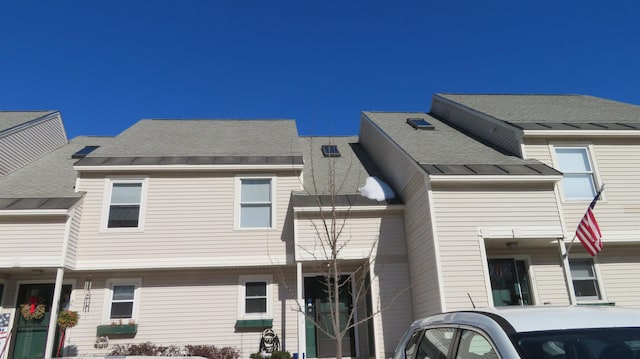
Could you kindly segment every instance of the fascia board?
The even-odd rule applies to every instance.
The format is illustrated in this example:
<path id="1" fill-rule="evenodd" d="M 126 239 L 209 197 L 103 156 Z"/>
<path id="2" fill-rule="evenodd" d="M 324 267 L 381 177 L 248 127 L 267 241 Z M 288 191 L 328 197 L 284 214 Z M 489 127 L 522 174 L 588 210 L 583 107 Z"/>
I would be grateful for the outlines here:
<path id="1" fill-rule="evenodd" d="M 49 209 L 47 210 L 35 209 L 33 210 L 0 210 L 0 216 L 66 216 L 70 214 L 69 210 L 65 209 Z"/>
<path id="2" fill-rule="evenodd" d="M 534 137 L 538 138 L 543 137 L 582 137 L 580 138 L 589 137 L 640 137 L 640 131 L 634 130 L 578 130 L 574 131 L 570 130 L 524 130 L 524 136 L 532 138 Z"/>
<path id="3" fill-rule="evenodd" d="M 395 204 L 393 205 L 352 206 L 338 206 L 334 207 L 330 206 L 312 207 L 293 207 L 294 213 L 309 213 L 330 212 L 334 210 L 338 212 L 366 212 L 377 211 L 400 210 L 404 210 L 404 204 Z"/>

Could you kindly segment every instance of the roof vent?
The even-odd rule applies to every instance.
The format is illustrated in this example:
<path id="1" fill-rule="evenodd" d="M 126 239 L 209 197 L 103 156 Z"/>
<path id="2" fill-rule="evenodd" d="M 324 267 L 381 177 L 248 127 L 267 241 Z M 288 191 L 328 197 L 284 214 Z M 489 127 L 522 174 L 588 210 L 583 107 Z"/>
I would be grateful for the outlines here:
<path id="1" fill-rule="evenodd" d="M 407 118 L 407 123 L 413 127 L 415 129 L 426 130 L 424 129 L 431 130 L 432 130 L 436 127 L 424 119 L 422 118 Z"/>
<path id="2" fill-rule="evenodd" d="M 322 145 L 321 148 L 324 157 L 341 157 L 341 154 L 339 150 L 337 145 Z"/>
<path id="3" fill-rule="evenodd" d="M 100 146 L 85 146 L 85 147 L 78 151 L 73 154 L 72 154 L 71 158 L 76 159 L 84 158 L 85 157 L 90 153 L 99 147 Z"/>

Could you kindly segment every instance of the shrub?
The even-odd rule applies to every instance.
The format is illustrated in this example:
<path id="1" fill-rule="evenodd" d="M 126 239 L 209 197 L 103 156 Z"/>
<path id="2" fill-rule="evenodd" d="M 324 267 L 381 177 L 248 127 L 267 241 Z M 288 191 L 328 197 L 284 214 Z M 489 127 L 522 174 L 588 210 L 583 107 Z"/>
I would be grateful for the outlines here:
<path id="1" fill-rule="evenodd" d="M 150 356 L 200 356 L 211 359 L 239 359 L 239 353 L 235 348 L 227 347 L 218 348 L 212 345 L 187 345 L 182 348 L 174 345 L 168 346 L 164 346 L 156 345 L 150 342 L 120 345 L 116 344 L 108 355 L 113 356 L 141 355 Z"/>
<path id="2" fill-rule="evenodd" d="M 286 351 L 275 351 L 270 354 L 263 355 L 263 353 L 261 352 L 254 353 L 250 355 L 250 359 L 269 359 L 267 358 L 274 359 L 291 359 L 292 357 L 290 353 Z"/>

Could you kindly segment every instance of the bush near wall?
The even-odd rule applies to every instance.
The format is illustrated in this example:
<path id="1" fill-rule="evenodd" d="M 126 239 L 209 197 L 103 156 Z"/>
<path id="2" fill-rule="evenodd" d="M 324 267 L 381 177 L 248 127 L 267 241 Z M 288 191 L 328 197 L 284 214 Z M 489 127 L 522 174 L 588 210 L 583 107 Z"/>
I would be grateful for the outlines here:
<path id="1" fill-rule="evenodd" d="M 150 342 L 132 344 L 114 345 L 113 350 L 107 355 L 114 356 L 143 355 L 148 356 L 199 356 L 211 359 L 239 359 L 239 353 L 235 348 L 227 347 L 218 348 L 212 345 L 188 345 L 181 347 L 173 345 L 167 346 L 157 345 Z"/>

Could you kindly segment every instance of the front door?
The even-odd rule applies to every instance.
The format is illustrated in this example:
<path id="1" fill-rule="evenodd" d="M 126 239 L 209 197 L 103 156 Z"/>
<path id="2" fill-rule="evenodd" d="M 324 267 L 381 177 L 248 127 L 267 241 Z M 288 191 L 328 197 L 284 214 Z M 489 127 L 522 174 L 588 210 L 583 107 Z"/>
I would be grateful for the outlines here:
<path id="1" fill-rule="evenodd" d="M 315 277 L 306 277 L 304 281 L 304 288 L 307 316 L 313 317 L 313 321 L 307 318 L 306 323 L 306 346 L 307 356 L 311 358 L 319 358 L 336 357 L 336 341 L 329 335 L 316 327 L 313 322 L 317 324 L 329 333 L 333 333 L 332 316 L 331 309 L 332 301 L 329 299 L 325 277 L 321 276 Z M 339 312 L 340 324 L 342 328 L 346 328 L 348 319 L 350 312 L 353 308 L 352 299 L 349 288 L 348 276 L 341 276 L 340 280 L 342 284 L 339 293 Z M 354 331 L 352 327 L 342 341 L 342 353 L 344 357 L 355 356 L 354 339 Z"/>
<path id="2" fill-rule="evenodd" d="M 46 341 L 54 289 L 54 283 L 44 283 L 40 284 L 21 284 L 18 291 L 18 300 L 15 317 L 14 334 L 11 347 L 11 353 L 10 357 L 14 359 L 20 359 L 43 358 L 45 354 Z"/>
<path id="3" fill-rule="evenodd" d="M 505 259 L 488 259 L 488 265 L 494 306 L 530 305 L 533 304 L 529 282 L 526 262 L 523 260 L 518 260 L 511 258 Z"/>

